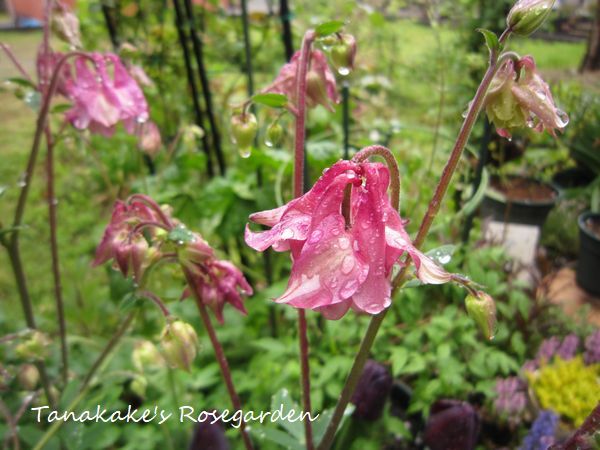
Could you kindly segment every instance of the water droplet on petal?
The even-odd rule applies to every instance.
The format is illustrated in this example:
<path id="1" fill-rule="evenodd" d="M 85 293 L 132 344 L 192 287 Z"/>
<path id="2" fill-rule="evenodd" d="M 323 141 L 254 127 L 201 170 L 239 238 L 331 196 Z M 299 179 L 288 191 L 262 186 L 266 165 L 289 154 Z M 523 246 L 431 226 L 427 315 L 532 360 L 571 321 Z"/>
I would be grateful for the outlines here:
<path id="1" fill-rule="evenodd" d="M 285 240 L 292 239 L 293 239 L 294 235 L 294 231 L 292 229 L 288 228 L 284 230 L 281 235 L 281 239 Z"/>
<path id="2" fill-rule="evenodd" d="M 348 280 L 344 285 L 340 292 L 340 296 L 345 299 L 349 297 L 354 294 L 358 286 L 358 282 L 355 280 Z"/>
<path id="3" fill-rule="evenodd" d="M 314 243 L 318 242 L 321 238 L 323 234 L 321 230 L 314 230 L 311 235 L 309 239 L 309 243 Z"/>
<path id="4" fill-rule="evenodd" d="M 355 262 L 353 257 L 349 255 L 348 255 L 346 256 L 345 256 L 342 263 L 341 270 L 344 275 L 348 275 L 353 269 L 355 265 Z"/>
<path id="5" fill-rule="evenodd" d="M 344 237 L 343 237 L 339 239 L 339 243 L 340 249 L 345 250 L 349 248 L 350 246 L 350 241 L 348 238 Z"/>

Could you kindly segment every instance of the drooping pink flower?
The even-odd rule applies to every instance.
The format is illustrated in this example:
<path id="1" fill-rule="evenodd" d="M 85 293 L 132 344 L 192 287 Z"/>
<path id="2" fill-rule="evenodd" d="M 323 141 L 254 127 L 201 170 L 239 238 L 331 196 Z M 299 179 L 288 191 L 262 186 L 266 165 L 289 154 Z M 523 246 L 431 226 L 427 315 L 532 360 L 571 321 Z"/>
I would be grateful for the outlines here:
<path id="1" fill-rule="evenodd" d="M 337 90 L 335 76 L 329 66 L 325 54 L 318 50 L 312 50 L 310 54 L 310 66 L 307 76 L 307 84 L 306 99 L 308 107 L 315 107 L 320 104 L 326 108 L 333 111 L 333 104 L 340 102 Z M 296 78 L 301 52 L 297 51 L 293 56 L 289 63 L 285 64 L 272 84 L 265 88 L 263 92 L 268 93 L 277 93 L 285 95 L 293 104 L 296 94 Z"/>
<path id="2" fill-rule="evenodd" d="M 92 68 L 89 59 L 82 56 L 75 60 L 75 76 L 67 87 L 67 95 L 74 103 L 73 108 L 66 112 L 67 119 L 78 129 L 89 129 L 93 132 L 102 134 L 108 137 L 113 134 L 117 123 L 122 122 L 128 132 L 133 134 L 137 131 L 138 125 L 148 120 L 148 106 L 142 91 L 136 82 L 128 73 L 117 55 L 110 54 L 91 53 L 87 55 L 95 62 Z"/>
<path id="3" fill-rule="evenodd" d="M 160 223 L 161 220 L 156 213 L 143 202 L 135 200 L 128 203 L 118 200 L 114 206 L 111 219 L 105 230 L 102 240 L 97 248 L 93 266 L 102 264 L 112 259 L 124 276 L 128 276 L 132 272 L 136 280 L 140 279 L 143 266 L 148 255 L 149 245 L 141 232 L 134 232 L 137 226 L 143 223 Z"/>
<path id="4" fill-rule="evenodd" d="M 275 301 L 296 307 L 320 311 L 329 319 L 339 319 L 350 309 L 375 315 L 391 305 L 391 270 L 405 252 L 415 264 L 417 276 L 425 283 L 442 283 L 450 280 L 451 276 L 413 246 L 398 212 L 391 206 L 388 194 L 389 174 L 388 168 L 380 163 L 339 161 L 324 173 L 309 192 L 280 208 L 251 215 L 249 220 L 271 227 L 268 231 L 252 232 L 247 226 L 245 235 L 246 243 L 260 252 L 271 246 L 276 251 L 291 251 L 293 263 L 287 291 Z M 349 224 L 341 211 L 346 187 L 350 186 Z"/>
<path id="5" fill-rule="evenodd" d="M 217 319 L 221 325 L 224 321 L 223 316 L 223 310 L 226 303 L 230 304 L 244 314 L 247 313 L 243 301 L 242 295 L 251 295 L 253 291 L 251 287 L 240 270 L 235 265 L 228 261 L 222 260 L 217 260 L 213 258 L 206 261 L 199 269 L 194 272 L 194 286 L 199 297 L 205 305 L 209 306 L 214 312 Z M 191 292 L 187 288 L 183 294 L 183 298 L 189 297 Z"/>
<path id="6" fill-rule="evenodd" d="M 498 134 L 504 137 L 510 138 L 512 130 L 529 127 L 538 132 L 546 130 L 555 137 L 555 129 L 562 130 L 568 123 L 568 116 L 556 106 L 548 85 L 542 78 L 537 70 L 534 59 L 530 56 L 525 56 L 517 62 L 510 60 L 506 61 L 498 71 L 493 80 L 485 99 L 484 105 L 489 119 L 496 127 Z"/>

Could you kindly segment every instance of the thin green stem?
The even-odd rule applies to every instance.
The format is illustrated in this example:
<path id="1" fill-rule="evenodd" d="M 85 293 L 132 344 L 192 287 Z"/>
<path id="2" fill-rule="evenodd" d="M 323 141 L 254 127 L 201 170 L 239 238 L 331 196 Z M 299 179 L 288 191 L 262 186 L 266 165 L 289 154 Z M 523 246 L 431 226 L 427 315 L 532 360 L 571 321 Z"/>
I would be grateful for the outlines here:
<path id="1" fill-rule="evenodd" d="M 415 239 L 414 244 L 417 248 L 421 246 L 438 212 L 451 180 L 476 120 L 481 110 L 489 86 L 499 66 L 498 52 L 493 49 L 490 53 L 490 61 L 489 66 L 476 93 L 460 131 L 451 154 L 442 173 L 441 177 Z M 331 446 L 347 405 L 357 384 L 377 334 L 388 310 L 385 310 L 372 318 L 361 344 L 329 424 L 322 440 L 317 450 L 329 450 Z M 407 280 L 407 264 L 392 282 L 392 299 Z M 508 37 L 511 31 L 507 30 L 501 35 L 500 42 L 503 43 Z"/>

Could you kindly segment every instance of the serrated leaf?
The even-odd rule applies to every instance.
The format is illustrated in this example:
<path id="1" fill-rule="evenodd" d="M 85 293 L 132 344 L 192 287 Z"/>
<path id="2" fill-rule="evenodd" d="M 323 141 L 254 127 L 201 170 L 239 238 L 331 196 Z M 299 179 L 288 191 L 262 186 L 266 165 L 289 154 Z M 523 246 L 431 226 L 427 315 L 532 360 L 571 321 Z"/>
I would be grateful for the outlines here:
<path id="1" fill-rule="evenodd" d="M 277 108 L 281 108 L 287 106 L 288 100 L 286 96 L 282 94 L 274 93 L 263 93 L 261 94 L 257 94 L 252 97 L 252 101 L 255 103 L 270 107 Z"/>
<path id="2" fill-rule="evenodd" d="M 316 27 L 315 32 L 318 37 L 326 36 L 337 32 L 341 30 L 345 24 L 343 21 L 336 20 L 327 22 L 321 24 Z"/>
<path id="3" fill-rule="evenodd" d="M 489 30 L 482 28 L 478 28 L 476 31 L 480 32 L 484 36 L 486 43 L 487 46 L 490 51 L 496 51 L 499 49 L 500 43 L 499 45 L 499 40 L 496 34 L 493 32 Z"/>

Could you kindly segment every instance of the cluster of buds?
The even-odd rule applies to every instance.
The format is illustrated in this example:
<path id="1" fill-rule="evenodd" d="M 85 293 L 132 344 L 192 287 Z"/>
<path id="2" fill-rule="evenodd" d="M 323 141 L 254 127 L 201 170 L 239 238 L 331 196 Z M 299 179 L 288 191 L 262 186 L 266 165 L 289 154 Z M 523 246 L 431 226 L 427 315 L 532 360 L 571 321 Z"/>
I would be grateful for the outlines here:
<path id="1" fill-rule="evenodd" d="M 230 262 L 216 259 L 214 251 L 201 235 L 190 231 L 172 215 L 169 207 L 162 207 L 149 197 L 137 193 L 125 201 L 116 201 L 111 220 L 106 228 L 101 242 L 97 249 L 93 264 L 97 265 L 112 260 L 115 267 L 125 276 L 132 275 L 139 288 L 143 289 L 149 269 L 160 261 L 175 261 L 179 263 L 186 275 L 188 286 L 181 296 L 186 297 L 192 294 L 205 305 L 213 309 L 219 322 L 223 321 L 222 313 L 225 303 L 229 303 L 245 314 L 242 295 L 251 295 L 252 290 L 241 271 Z"/>
<path id="2" fill-rule="evenodd" d="M 493 79 L 485 99 L 484 105 L 488 118 L 496 127 L 498 134 L 504 137 L 510 138 L 512 130 L 527 127 L 539 132 L 546 130 L 555 137 L 555 130 L 562 130 L 568 123 L 568 116 L 556 106 L 548 85 L 538 73 L 534 59 L 530 56 L 526 56 L 516 61 L 511 59 L 504 62 Z"/>
<path id="3" fill-rule="evenodd" d="M 481 426 L 481 420 L 478 413 L 473 406 L 468 403 L 455 400 L 445 400 L 437 400 L 432 406 L 430 411 L 430 415 L 425 428 L 423 436 L 423 441 L 430 450 L 473 450 L 476 448 Z"/>
<path id="4" fill-rule="evenodd" d="M 299 95 L 305 95 L 307 107 L 312 108 L 321 105 L 333 113 L 335 104 L 339 103 L 340 99 L 338 93 L 335 72 L 342 76 L 347 76 L 354 68 L 357 47 L 355 38 L 351 34 L 343 33 L 334 33 L 317 39 L 324 51 L 316 49 L 311 49 L 308 54 L 308 67 L 306 75 L 306 91 Z M 301 51 L 297 51 L 292 57 L 288 63 L 283 66 L 274 81 L 258 94 L 278 94 L 286 100 L 276 107 L 286 107 L 291 113 L 296 113 L 300 64 L 301 60 Z M 241 157 L 250 157 L 250 150 L 258 131 L 258 123 L 255 115 L 249 111 L 249 106 L 254 100 L 250 99 L 243 107 L 243 111 L 235 113 L 231 119 L 232 138 L 239 150 Z M 268 147 L 277 146 L 283 138 L 284 130 L 278 118 L 267 127 L 265 143 Z"/>

